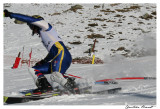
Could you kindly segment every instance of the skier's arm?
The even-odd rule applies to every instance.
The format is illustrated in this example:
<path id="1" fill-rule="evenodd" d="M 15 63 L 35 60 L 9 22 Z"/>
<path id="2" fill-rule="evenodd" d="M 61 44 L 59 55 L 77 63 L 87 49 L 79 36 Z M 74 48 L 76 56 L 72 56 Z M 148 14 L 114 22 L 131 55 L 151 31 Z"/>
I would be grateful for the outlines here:
<path id="1" fill-rule="evenodd" d="M 9 12 L 8 10 L 4 10 L 4 16 L 7 17 L 14 18 L 21 21 L 31 24 L 35 25 L 46 31 L 51 29 L 52 27 L 50 24 L 45 21 L 41 19 L 36 18 L 29 16 L 21 14 Z"/>
<path id="2" fill-rule="evenodd" d="M 52 54 L 50 53 L 46 54 L 48 55 L 42 60 L 45 60 L 47 62 L 51 60 L 52 58 Z"/>
<path id="3" fill-rule="evenodd" d="M 49 62 L 52 58 L 51 59 L 51 54 L 49 52 L 46 57 L 40 61 L 35 64 L 35 66 L 43 64 Z"/>

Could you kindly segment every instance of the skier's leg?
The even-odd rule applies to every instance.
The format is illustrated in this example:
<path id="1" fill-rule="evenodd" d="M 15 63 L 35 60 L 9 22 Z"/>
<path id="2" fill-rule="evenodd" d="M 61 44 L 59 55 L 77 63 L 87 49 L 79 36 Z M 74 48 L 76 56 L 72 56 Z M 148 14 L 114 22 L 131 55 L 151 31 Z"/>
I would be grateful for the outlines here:
<path id="1" fill-rule="evenodd" d="M 76 82 L 72 82 L 71 79 L 65 79 L 63 76 L 63 75 L 69 67 L 71 63 L 72 59 L 70 54 L 68 53 L 70 52 L 65 52 L 65 49 L 62 49 L 58 56 L 52 61 L 51 66 L 51 73 L 52 71 L 51 75 L 52 73 L 51 78 L 51 80 L 56 82 L 60 84 L 62 86 L 67 89 L 71 92 L 74 93 L 75 84 L 72 84 Z"/>
<path id="2" fill-rule="evenodd" d="M 49 67 L 49 63 L 45 63 L 47 64 L 35 66 L 31 67 L 33 68 L 29 67 L 28 70 L 34 81 L 36 84 L 37 79 L 41 77 L 44 77 L 44 74 L 49 74 L 48 70 L 50 66 Z"/>
<path id="3" fill-rule="evenodd" d="M 35 69 L 30 67 L 29 66 L 28 71 L 32 77 L 34 81 L 35 84 L 37 79 L 38 78 L 35 73 Z"/>
<path id="4" fill-rule="evenodd" d="M 48 70 L 49 66 L 48 67 L 49 63 L 46 63 L 46 64 L 38 66 L 35 66 L 31 68 L 29 68 L 29 72 L 33 78 L 35 83 L 38 88 L 32 92 L 36 93 L 41 92 L 45 92 L 53 90 L 51 85 L 50 84 L 47 80 L 45 76 L 43 75 L 45 74 L 49 74 Z"/>
<path id="5" fill-rule="evenodd" d="M 52 72 L 51 79 L 53 81 L 58 83 L 66 89 L 70 91 L 71 93 L 75 93 L 75 88 L 77 88 L 75 81 L 74 80 L 76 79 L 68 78 L 66 80 L 60 72 Z"/>
<path id="6" fill-rule="evenodd" d="M 51 80 L 58 83 L 62 86 L 63 86 L 67 83 L 67 79 L 65 79 L 61 73 L 57 72 L 53 72 L 50 74 L 52 74 L 50 78 L 51 78 Z"/>
<path id="7" fill-rule="evenodd" d="M 58 83 L 62 86 L 64 86 L 65 85 L 67 81 L 60 72 L 61 70 L 61 66 L 63 59 L 64 54 L 64 50 L 60 50 L 62 51 L 59 51 L 59 53 L 53 61 L 52 59 L 51 66 L 51 80 Z"/>

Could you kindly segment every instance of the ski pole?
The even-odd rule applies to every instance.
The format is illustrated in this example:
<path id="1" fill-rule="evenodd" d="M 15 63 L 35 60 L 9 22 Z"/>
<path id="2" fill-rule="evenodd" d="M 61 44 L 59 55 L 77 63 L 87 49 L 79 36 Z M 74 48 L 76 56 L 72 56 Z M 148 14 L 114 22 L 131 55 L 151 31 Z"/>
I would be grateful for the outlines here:
<path id="1" fill-rule="evenodd" d="M 116 81 L 121 80 L 154 80 L 157 78 L 155 77 L 122 77 L 120 78 L 108 79 L 98 80 L 94 83 L 96 84 L 100 84 L 104 85 L 111 84 L 118 84 L 118 82 Z"/>
<path id="2" fill-rule="evenodd" d="M 119 80 L 153 80 L 157 78 L 155 77 L 124 77 L 120 78 L 108 79 L 98 80 L 95 82 L 102 82 L 106 81 Z"/>
<path id="3" fill-rule="evenodd" d="M 64 74 L 64 76 L 67 76 L 76 78 L 83 79 L 82 77 L 77 76 L 70 74 Z"/>

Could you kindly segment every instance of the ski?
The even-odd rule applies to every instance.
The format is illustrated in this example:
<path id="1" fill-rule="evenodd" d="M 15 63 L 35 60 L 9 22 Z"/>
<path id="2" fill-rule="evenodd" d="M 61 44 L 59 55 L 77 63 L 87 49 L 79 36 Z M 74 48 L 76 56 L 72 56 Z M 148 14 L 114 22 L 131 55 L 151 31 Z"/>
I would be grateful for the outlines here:
<path id="1" fill-rule="evenodd" d="M 39 100 L 52 97 L 57 96 L 61 96 L 66 94 L 70 94 L 69 93 L 61 91 L 57 92 L 51 94 L 47 94 L 47 96 L 35 95 L 37 96 L 33 95 L 35 96 L 28 96 L 14 97 L 10 97 L 4 96 L 4 103 L 9 104 L 22 103 L 26 102 Z M 122 89 L 120 88 L 121 87 L 112 89 L 99 91 L 92 92 L 88 90 L 92 88 L 92 86 L 89 86 L 81 89 L 78 90 L 80 90 L 80 94 L 113 94 L 117 93 Z"/>
<path id="2" fill-rule="evenodd" d="M 45 97 L 37 96 L 38 97 L 34 96 L 29 96 L 15 97 L 10 97 L 4 96 L 4 103 L 10 104 L 21 103 L 32 101 L 38 100 L 46 98 L 49 98 L 49 96 Z M 58 96 L 57 93 L 56 96 Z M 52 97 L 51 95 L 50 97 Z M 54 96 L 54 95 L 53 94 L 53 96 Z"/>
<path id="3" fill-rule="evenodd" d="M 69 91 L 65 90 L 62 90 L 58 89 L 58 90 L 54 92 L 55 91 L 47 93 L 46 93 L 39 95 L 41 94 L 34 94 L 28 93 L 23 96 L 17 97 L 10 97 L 6 96 L 2 97 L 4 98 L 4 103 L 9 104 L 22 103 L 31 101 L 35 101 L 38 100 L 52 97 L 57 96 L 67 95 L 65 94 L 70 95 Z M 88 90 L 92 88 L 92 86 L 86 86 L 88 87 L 81 88 L 79 89 L 79 93 L 76 94 L 79 94 L 88 93 Z"/>

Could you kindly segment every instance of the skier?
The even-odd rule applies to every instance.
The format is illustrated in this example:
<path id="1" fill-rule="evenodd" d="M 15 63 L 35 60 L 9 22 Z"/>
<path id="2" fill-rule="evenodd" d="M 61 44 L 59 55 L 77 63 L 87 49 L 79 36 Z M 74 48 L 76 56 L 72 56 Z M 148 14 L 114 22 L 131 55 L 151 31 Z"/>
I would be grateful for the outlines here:
<path id="1" fill-rule="evenodd" d="M 37 34 L 38 34 L 41 39 L 43 44 L 48 51 L 49 52 L 45 58 L 38 62 L 31 68 L 29 68 L 29 71 L 33 78 L 35 83 L 38 88 L 33 91 L 33 94 L 41 94 L 43 93 L 52 91 L 53 89 L 52 87 L 44 75 L 47 74 L 51 74 L 51 78 L 53 82 L 54 81 L 58 83 L 73 94 L 75 92 L 74 88 L 76 88 L 76 84 L 74 80 L 75 79 L 68 78 L 64 78 L 64 75 L 66 71 L 70 66 L 72 59 L 70 52 L 69 52 L 59 36 L 52 26 L 44 20 L 44 18 L 38 15 L 29 16 L 17 13 L 12 13 L 5 9 L 4 12 L 4 17 L 10 17 L 11 19 L 14 18 L 21 21 L 26 22 L 29 27 L 32 31 L 32 35 Z"/>

